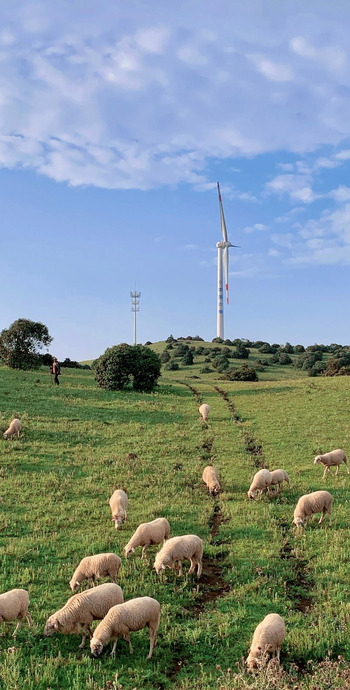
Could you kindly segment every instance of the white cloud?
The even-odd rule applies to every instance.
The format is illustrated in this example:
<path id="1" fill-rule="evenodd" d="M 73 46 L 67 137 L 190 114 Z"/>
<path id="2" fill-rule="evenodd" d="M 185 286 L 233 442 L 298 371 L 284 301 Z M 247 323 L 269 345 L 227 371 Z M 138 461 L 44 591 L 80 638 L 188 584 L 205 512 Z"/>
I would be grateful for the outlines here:
<path id="1" fill-rule="evenodd" d="M 286 194 L 293 200 L 308 204 L 312 202 L 319 197 L 313 191 L 311 187 L 309 178 L 305 175 L 289 174 L 275 176 L 275 178 L 266 184 L 266 191 L 269 193 L 273 193 L 282 196 Z"/>
<path id="2" fill-rule="evenodd" d="M 293 72 L 289 66 L 283 64 L 277 63 L 267 59 L 257 59 L 256 63 L 258 71 L 262 74 L 268 79 L 275 82 L 283 82 L 290 81 L 294 78 Z"/>
<path id="3" fill-rule="evenodd" d="M 346 160 L 345 161 L 350 159 L 350 149 L 346 149 L 339 152 L 335 155 L 335 158 L 342 161 Z"/>
<path id="4" fill-rule="evenodd" d="M 243 231 L 247 233 L 250 233 L 255 231 L 256 230 L 260 231 L 264 231 L 268 230 L 268 226 L 264 225 L 266 224 L 259 223 L 253 224 L 255 225 L 245 227 Z"/>
<path id="5" fill-rule="evenodd" d="M 348 201 L 350 201 L 350 187 L 349 187 L 342 185 L 336 189 L 332 190 L 329 194 L 329 196 L 333 198 L 338 202 L 342 203 Z"/>

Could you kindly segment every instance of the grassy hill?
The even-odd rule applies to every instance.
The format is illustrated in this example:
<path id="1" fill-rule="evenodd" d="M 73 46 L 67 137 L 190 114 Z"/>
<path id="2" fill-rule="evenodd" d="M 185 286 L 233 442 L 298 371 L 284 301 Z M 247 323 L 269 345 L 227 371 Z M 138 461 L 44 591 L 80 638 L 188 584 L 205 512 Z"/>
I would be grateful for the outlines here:
<path id="1" fill-rule="evenodd" d="M 0 555 L 0 592 L 19 586 L 29 589 L 34 628 L 23 624 L 14 642 L 11 637 L 12 623 L 0 638 L 0 687 L 14 689 L 125 690 L 175 687 L 184 690 L 223 688 L 295 688 L 303 679 L 304 687 L 346 688 L 346 673 L 338 655 L 349 661 L 349 559 L 350 479 L 342 465 L 339 476 L 322 480 L 322 467 L 313 465 L 314 454 L 339 447 L 350 449 L 350 378 L 310 379 L 291 367 L 280 367 L 282 379 L 272 367 L 265 368 L 258 383 L 220 381 L 217 374 L 200 375 L 201 361 L 175 372 L 163 372 L 159 387 L 152 395 L 98 390 L 91 371 L 62 370 L 60 388 L 54 387 L 48 371 L 18 372 L 0 368 L 1 431 L 13 416 L 21 416 L 24 431 L 19 440 L 0 441 Z M 42 636 L 46 617 L 62 606 L 71 594 L 68 583 L 77 564 L 84 555 L 113 550 L 124 560 L 119 582 L 127 599 L 148 594 L 160 600 L 162 612 L 158 641 L 152 661 L 147 662 L 148 631 L 132 634 L 133 657 L 123 639 L 118 642 L 116 658 L 90 659 L 89 650 L 78 650 L 78 636 Z M 150 548 L 148 559 L 142 561 L 137 552 L 126 561 L 121 551 L 140 522 L 166 515 L 174 535 L 196 533 L 205 541 L 204 574 L 198 583 L 191 575 L 179 578 L 169 569 L 159 579 L 152 568 L 156 547 Z M 255 626 L 268 612 L 279 612 L 286 620 L 287 634 L 282 650 L 283 673 L 272 670 L 256 680 L 235 666 L 247 652 Z M 334 496 L 334 524 L 318 526 L 315 518 L 300 536 L 291 526 L 295 503 L 301 494 L 325 488 Z M 291 487 L 278 496 L 250 502 L 246 496 L 252 477 L 260 466 L 283 467 L 291 477 Z M 119 532 L 112 525 L 108 500 L 115 487 L 126 489 L 129 496 L 128 520 Z M 215 464 L 224 490 L 215 501 L 207 493 L 200 477 L 206 464 Z M 199 421 L 198 406 L 203 400 L 212 406 L 208 426 Z M 164 343 L 151 346 L 164 350 Z"/>

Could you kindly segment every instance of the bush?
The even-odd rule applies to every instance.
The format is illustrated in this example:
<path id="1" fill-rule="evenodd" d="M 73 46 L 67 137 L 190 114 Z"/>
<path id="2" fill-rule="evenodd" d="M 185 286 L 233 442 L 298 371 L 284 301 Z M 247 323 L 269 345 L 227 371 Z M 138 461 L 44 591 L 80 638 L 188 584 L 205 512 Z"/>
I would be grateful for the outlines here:
<path id="1" fill-rule="evenodd" d="M 224 342 L 222 338 L 218 337 L 214 337 L 216 338 L 212 339 L 212 343 L 217 343 L 222 344 Z"/>
<path id="2" fill-rule="evenodd" d="M 244 346 L 242 342 L 241 344 L 237 344 L 232 356 L 235 358 L 240 359 L 248 359 L 250 352 L 248 348 Z"/>
<path id="3" fill-rule="evenodd" d="M 215 357 L 212 362 L 213 367 L 220 373 L 221 373 L 227 369 L 229 365 L 229 361 L 227 357 L 226 357 L 222 355 Z"/>
<path id="4" fill-rule="evenodd" d="M 170 371 L 180 370 L 179 369 L 179 365 L 177 361 L 171 360 L 165 365 L 164 369 Z"/>
<path id="5" fill-rule="evenodd" d="M 166 340 L 165 342 L 167 343 L 171 343 L 176 342 L 176 341 L 173 336 L 174 335 L 170 335 Z"/>
<path id="6" fill-rule="evenodd" d="M 232 357 L 232 349 L 231 351 L 229 347 L 223 347 L 221 350 L 221 355 L 226 356 L 228 358 Z"/>
<path id="7" fill-rule="evenodd" d="M 300 354 L 295 362 L 295 367 L 306 371 L 311 368 L 315 365 L 316 361 L 321 361 L 323 357 L 322 352 L 317 352 L 305 351 L 304 353 Z"/>
<path id="8" fill-rule="evenodd" d="M 70 358 L 65 358 L 65 359 L 60 365 L 61 367 L 66 368 L 75 368 L 79 369 L 83 368 L 81 364 L 78 362 L 74 360 L 70 360 Z"/>
<path id="9" fill-rule="evenodd" d="M 40 355 L 42 365 L 47 366 L 51 366 L 53 362 L 53 356 L 49 353 L 44 354 Z"/>
<path id="10" fill-rule="evenodd" d="M 292 364 L 292 360 L 290 356 L 285 352 L 280 352 L 278 358 L 278 363 L 281 365 L 288 365 Z"/>
<path id="11" fill-rule="evenodd" d="M 286 342 L 285 346 L 282 348 L 281 348 L 283 352 L 287 353 L 288 354 L 293 354 L 294 352 L 293 346 L 288 342 Z"/>
<path id="12" fill-rule="evenodd" d="M 183 357 L 188 350 L 189 352 L 189 346 L 186 344 L 181 344 L 183 343 L 179 344 L 174 348 L 174 351 L 173 356 L 176 357 Z"/>
<path id="13" fill-rule="evenodd" d="M 204 355 L 205 353 L 205 348 L 203 346 L 199 346 L 196 350 L 196 354 L 200 356 L 200 355 Z"/>
<path id="14" fill-rule="evenodd" d="M 141 345 L 131 346 L 124 343 L 123 344 L 109 348 L 98 359 L 94 368 L 96 381 L 99 386 L 107 390 L 121 390 L 127 386 L 132 381 L 134 390 L 143 391 L 147 392 L 152 391 L 160 375 L 161 369 L 161 364 L 160 357 L 147 347 Z"/>
<path id="15" fill-rule="evenodd" d="M 294 353 L 297 354 L 304 353 L 305 351 L 305 349 L 303 345 L 295 345 L 294 348 Z"/>
<path id="16" fill-rule="evenodd" d="M 240 369 L 230 369 L 224 373 L 224 377 L 226 380 L 235 381 L 258 381 L 258 377 L 255 369 L 244 364 Z"/>
<path id="17" fill-rule="evenodd" d="M 189 349 L 184 355 L 181 360 L 181 363 L 186 366 L 192 365 L 194 360 L 193 354 Z"/>
<path id="18" fill-rule="evenodd" d="M 204 374 L 211 373 L 212 373 L 213 370 L 208 366 L 203 367 L 200 371 L 200 373 Z"/>
<path id="19" fill-rule="evenodd" d="M 224 341 L 224 345 L 227 346 L 233 346 L 233 342 L 229 339 L 225 339 Z"/>
<path id="20" fill-rule="evenodd" d="M 165 348 L 166 351 L 171 350 L 175 349 L 174 348 L 172 344 L 170 343 L 168 343 Z"/>
<path id="21" fill-rule="evenodd" d="M 272 354 L 276 353 L 277 349 L 273 348 L 269 343 L 265 343 L 259 348 L 259 352 L 265 354 Z"/>
<path id="22" fill-rule="evenodd" d="M 152 342 L 151 341 L 147 341 L 145 344 L 145 346 L 148 346 L 152 344 Z"/>
<path id="23" fill-rule="evenodd" d="M 163 351 L 160 356 L 160 360 L 162 364 L 167 362 L 170 361 L 170 355 L 167 351 Z"/>
<path id="24" fill-rule="evenodd" d="M 10 325 L 9 329 L 4 329 L 0 335 L 0 357 L 3 363 L 12 368 L 23 370 L 38 369 L 42 363 L 42 357 L 40 350 L 49 345 L 53 340 L 47 328 L 44 324 L 26 319 L 18 319 Z"/>

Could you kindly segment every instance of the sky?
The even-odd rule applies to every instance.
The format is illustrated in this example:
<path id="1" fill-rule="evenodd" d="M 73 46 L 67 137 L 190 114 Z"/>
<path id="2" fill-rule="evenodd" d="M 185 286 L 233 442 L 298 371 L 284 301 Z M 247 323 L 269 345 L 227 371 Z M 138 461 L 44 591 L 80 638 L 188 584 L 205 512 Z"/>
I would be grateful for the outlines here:
<path id="1" fill-rule="evenodd" d="M 130 294 L 135 288 L 141 292 L 137 340 L 141 342 L 198 334 L 208 341 L 216 336 L 216 243 L 222 239 L 216 181 L 220 181 L 229 240 L 240 247 L 230 249 L 230 304 L 225 310 L 225 337 L 285 343 L 349 343 L 350 187 L 350 3 L 344 0 L 272 0 L 180 0 L 176 2 L 124 0 L 15 0 L 0 7 L 0 329 L 23 317 L 46 323 L 54 340 L 49 350 L 61 359 L 93 359 L 114 344 L 134 341 Z"/>

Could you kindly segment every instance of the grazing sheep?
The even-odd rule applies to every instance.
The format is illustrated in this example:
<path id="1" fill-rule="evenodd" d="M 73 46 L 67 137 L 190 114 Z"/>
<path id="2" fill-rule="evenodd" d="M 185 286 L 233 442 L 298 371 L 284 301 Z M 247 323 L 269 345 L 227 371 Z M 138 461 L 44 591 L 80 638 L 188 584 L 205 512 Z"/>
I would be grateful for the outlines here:
<path id="1" fill-rule="evenodd" d="M 346 466 L 348 474 L 349 470 L 347 459 L 345 453 L 342 449 L 337 449 L 332 451 L 315 457 L 314 462 L 315 465 L 321 463 L 324 467 L 324 473 L 322 478 L 325 478 L 326 473 L 329 471 L 331 466 L 336 466 L 337 468 L 335 474 L 336 477 L 339 472 L 339 466 L 343 461 Z"/>
<path id="2" fill-rule="evenodd" d="M 208 416 L 210 412 L 211 407 L 207 404 L 202 404 L 199 408 L 199 412 L 202 417 L 203 421 L 207 422 Z"/>
<path id="3" fill-rule="evenodd" d="M 248 493 L 248 497 L 253 500 L 255 497 L 255 493 L 258 492 L 260 493 L 260 500 L 263 493 L 267 488 L 268 493 L 271 482 L 271 473 L 266 469 L 262 469 L 254 475 L 253 480 L 249 489 Z"/>
<path id="4" fill-rule="evenodd" d="M 69 598 L 64 607 L 50 616 L 46 622 L 44 632 L 44 636 L 51 636 L 56 632 L 60 632 L 63 634 L 79 634 L 82 630 L 83 636 L 79 648 L 83 648 L 85 643 L 86 636 L 88 631 L 92 635 L 90 625 L 95 620 L 102 620 L 111 607 L 124 602 L 123 592 L 118 584 L 106 583 L 80 593 L 76 594 Z"/>
<path id="5" fill-rule="evenodd" d="M 203 472 L 202 478 L 208 489 L 211 495 L 214 496 L 218 494 L 221 490 L 220 484 L 218 480 L 216 469 L 212 466 L 206 466 Z"/>
<path id="6" fill-rule="evenodd" d="M 141 558 L 145 558 L 147 546 L 151 545 L 160 544 L 163 540 L 165 541 L 169 538 L 170 532 L 170 526 L 168 520 L 162 517 L 163 518 L 158 518 L 150 522 L 140 524 L 131 538 L 124 548 L 124 554 L 127 559 L 131 552 L 132 554 L 138 546 L 143 546 Z"/>
<path id="7" fill-rule="evenodd" d="M 277 485 L 277 490 L 280 494 L 281 490 L 281 485 L 283 481 L 286 481 L 290 486 L 290 481 L 287 473 L 282 469 L 278 469 L 271 471 L 271 485 L 269 486 L 276 485 Z"/>
<path id="8" fill-rule="evenodd" d="M 185 535 L 171 538 L 167 541 L 156 555 L 154 566 L 157 574 L 163 569 L 167 567 L 178 571 L 178 575 L 182 577 L 182 561 L 185 559 L 190 560 L 191 565 L 188 574 L 193 573 L 197 565 L 197 578 L 199 578 L 202 572 L 203 542 L 197 535 Z"/>
<path id="9" fill-rule="evenodd" d="M 105 617 L 97 627 L 90 642 L 90 646 L 91 652 L 94 657 L 99 657 L 104 647 L 112 638 L 114 642 L 111 654 L 112 657 L 115 653 L 118 637 L 122 636 L 129 643 L 130 653 L 134 652 L 133 651 L 130 639 L 130 631 L 138 631 L 148 626 L 150 638 L 150 650 L 147 658 L 151 659 L 154 648 L 156 644 L 156 636 L 160 621 L 160 615 L 161 609 L 158 601 L 150 597 L 145 596 L 133 599 L 121 604 L 112 607 Z"/>
<path id="10" fill-rule="evenodd" d="M 11 422 L 8 429 L 4 432 L 3 437 L 4 435 L 4 439 L 7 439 L 8 437 L 12 437 L 16 435 L 19 437 L 21 426 L 21 422 L 18 418 L 14 418 Z"/>
<path id="11" fill-rule="evenodd" d="M 332 522 L 331 518 L 333 497 L 329 492 L 320 490 L 322 491 L 317 491 L 304 495 L 300 498 L 294 511 L 294 515 L 293 524 L 300 528 L 307 524 L 308 518 L 315 513 L 322 512 L 323 514 L 318 522 L 321 524 L 328 512 L 330 525 L 331 526 Z"/>
<path id="12" fill-rule="evenodd" d="M 110 577 L 113 583 L 115 583 L 121 564 L 121 560 L 119 556 L 113 553 L 103 553 L 83 558 L 76 569 L 69 584 L 72 591 L 76 593 L 80 585 L 84 580 L 88 579 L 88 585 L 92 580 L 92 586 L 95 587 L 96 580 L 105 577 Z"/>
<path id="13" fill-rule="evenodd" d="M 0 624 L 4 622 L 9 622 L 18 618 L 18 622 L 13 634 L 14 638 L 22 622 L 23 618 L 26 618 L 30 628 L 33 623 L 31 616 L 28 610 L 29 604 L 29 596 L 27 591 L 23 589 L 14 589 L 0 595 Z"/>
<path id="14" fill-rule="evenodd" d="M 112 516 L 112 520 L 115 524 L 115 529 L 119 529 L 125 521 L 127 516 L 126 511 L 128 500 L 127 494 L 122 490 L 118 489 L 114 491 L 114 492 L 109 501 L 109 504 L 111 508 Z"/>
<path id="15" fill-rule="evenodd" d="M 266 665 L 267 657 L 269 653 L 276 655 L 279 662 L 280 658 L 281 647 L 285 637 L 285 625 L 281 616 L 277 614 L 273 613 L 265 616 L 263 620 L 256 628 L 254 633 L 251 647 L 246 662 L 249 669 L 256 668 L 261 668 Z"/>

